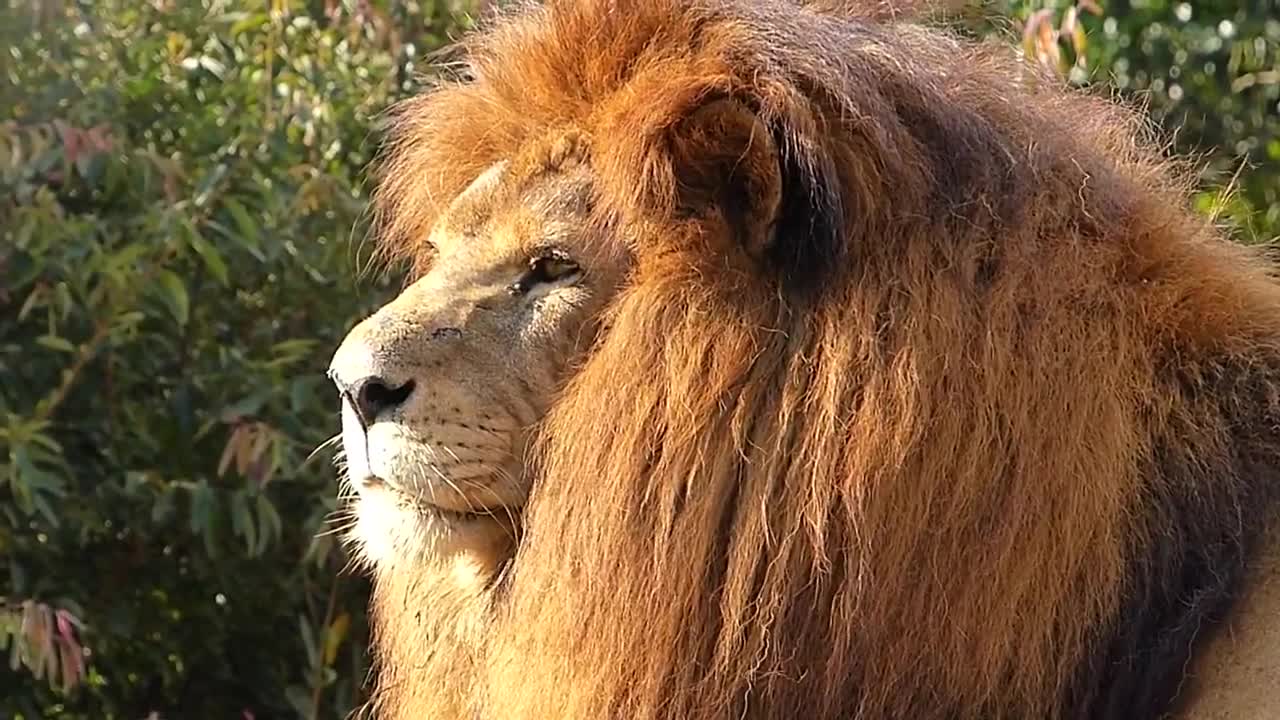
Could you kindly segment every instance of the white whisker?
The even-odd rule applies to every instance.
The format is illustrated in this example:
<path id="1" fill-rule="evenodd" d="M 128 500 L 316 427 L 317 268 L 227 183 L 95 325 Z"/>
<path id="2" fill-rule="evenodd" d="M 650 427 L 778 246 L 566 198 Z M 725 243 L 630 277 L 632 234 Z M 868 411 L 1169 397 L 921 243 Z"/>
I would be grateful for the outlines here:
<path id="1" fill-rule="evenodd" d="M 319 444 L 315 449 L 311 451 L 303 462 L 304 466 L 317 456 L 320 452 L 333 445 L 341 442 L 342 436 L 340 432 Z"/>

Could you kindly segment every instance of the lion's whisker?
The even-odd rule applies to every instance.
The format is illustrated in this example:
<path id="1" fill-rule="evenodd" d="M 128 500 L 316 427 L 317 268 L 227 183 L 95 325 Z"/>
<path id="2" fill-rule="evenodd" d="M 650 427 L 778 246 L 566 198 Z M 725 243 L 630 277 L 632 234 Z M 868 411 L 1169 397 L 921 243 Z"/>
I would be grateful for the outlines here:
<path id="1" fill-rule="evenodd" d="M 304 466 L 317 456 L 321 452 L 327 448 L 339 443 L 342 441 L 342 433 L 340 432 L 322 442 L 311 451 L 302 463 Z"/>

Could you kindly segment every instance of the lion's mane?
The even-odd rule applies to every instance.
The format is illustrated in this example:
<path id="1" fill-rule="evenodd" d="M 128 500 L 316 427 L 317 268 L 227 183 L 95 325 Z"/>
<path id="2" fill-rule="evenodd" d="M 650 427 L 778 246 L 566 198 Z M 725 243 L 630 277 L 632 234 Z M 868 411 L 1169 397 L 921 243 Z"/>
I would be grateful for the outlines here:
<path id="1" fill-rule="evenodd" d="M 1169 706 L 1200 627 L 1223 614 L 1276 494 L 1280 293 L 1259 256 L 1230 242 L 1188 206 L 1188 185 L 1135 112 L 1063 87 L 1005 53 L 888 17 L 877 7 L 826 12 L 778 1 L 558 0 L 519 7 L 468 42 L 460 76 L 397 108 L 378 198 L 384 246 L 399 257 L 424 258 L 421 240 L 446 203 L 484 169 L 570 130 L 585 137 L 596 182 L 594 233 L 628 242 L 636 264 L 597 341 L 541 425 L 523 538 L 493 605 L 475 705 L 482 718 L 938 718 L 1150 717 Z M 782 198 L 770 228 L 750 227 L 768 169 L 749 162 L 757 141 L 775 149 Z M 725 99 L 750 109 L 767 139 L 697 111 Z"/>

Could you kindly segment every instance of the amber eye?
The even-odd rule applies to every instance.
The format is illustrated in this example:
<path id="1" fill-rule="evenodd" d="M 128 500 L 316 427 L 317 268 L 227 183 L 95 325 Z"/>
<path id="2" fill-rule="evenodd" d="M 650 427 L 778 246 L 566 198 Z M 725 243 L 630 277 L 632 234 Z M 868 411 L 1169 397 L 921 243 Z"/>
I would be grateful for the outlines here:
<path id="1" fill-rule="evenodd" d="M 536 257 L 530 261 L 528 270 L 510 287 L 511 291 L 516 294 L 523 294 L 540 284 L 547 284 L 571 278 L 581 271 L 579 265 L 562 254 L 558 253 Z"/>

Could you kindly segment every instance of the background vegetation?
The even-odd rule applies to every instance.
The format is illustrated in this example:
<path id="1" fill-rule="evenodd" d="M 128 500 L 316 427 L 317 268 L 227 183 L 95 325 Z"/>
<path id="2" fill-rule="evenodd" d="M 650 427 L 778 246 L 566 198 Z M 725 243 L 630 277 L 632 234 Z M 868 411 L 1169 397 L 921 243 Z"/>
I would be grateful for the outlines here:
<path id="1" fill-rule="evenodd" d="M 141 718 L 154 711 L 167 718 L 339 718 L 355 704 L 366 674 L 365 582 L 341 571 L 346 560 L 325 527 L 337 501 L 329 453 L 310 454 L 337 429 L 333 391 L 322 373 L 338 339 L 355 317 L 386 298 L 390 281 L 359 280 L 363 172 L 375 147 L 376 115 L 409 87 L 422 58 L 463 23 L 463 4 L 102 0 L 81 3 L 4 0 L 0 39 L 0 226 L 0 593 L 6 600 L 0 635 L 9 669 L 0 671 L 0 717 Z"/>
<path id="2" fill-rule="evenodd" d="M 426 56 L 467 24 L 471 4 L 402 0 L 0 0 L 0 664 L 0 718 L 340 718 L 358 704 L 366 675 L 365 581 L 350 572 L 332 534 L 336 487 L 327 449 L 312 454 L 337 428 L 334 396 L 321 371 L 351 321 L 386 298 L 399 281 L 363 275 L 363 173 L 377 144 L 377 113 L 412 88 Z M 1203 207 L 1235 222 L 1248 242 L 1280 236 L 1280 10 L 1274 0 L 1173 3 L 1157 0 L 1035 4 L 1016 0 L 964 15 L 970 32 L 1000 34 L 1079 83 L 1110 83 L 1166 125 L 1178 151 L 1200 153 L 1204 170 Z"/>

